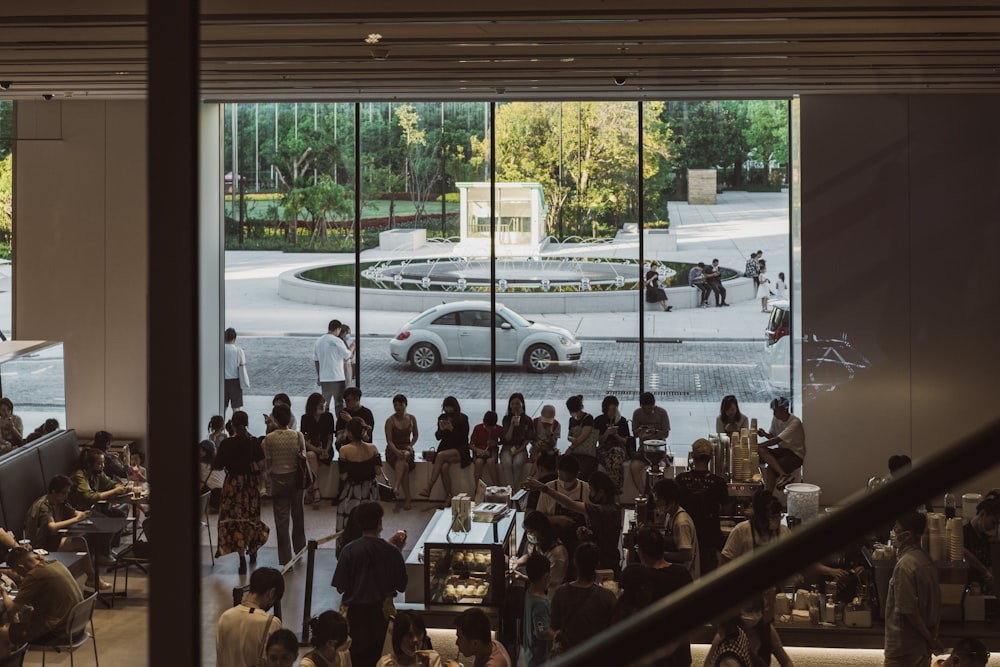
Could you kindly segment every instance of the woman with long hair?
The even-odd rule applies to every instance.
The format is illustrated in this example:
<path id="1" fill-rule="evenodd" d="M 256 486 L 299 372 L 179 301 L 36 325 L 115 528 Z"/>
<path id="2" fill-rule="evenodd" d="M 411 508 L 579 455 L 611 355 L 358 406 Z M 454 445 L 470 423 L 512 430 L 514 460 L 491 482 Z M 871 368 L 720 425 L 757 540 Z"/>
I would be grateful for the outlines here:
<path id="1" fill-rule="evenodd" d="M 749 428 L 749 421 L 747 416 L 741 413 L 737 398 L 733 395 L 726 395 L 722 400 L 720 408 L 720 412 L 716 419 L 716 433 L 731 433 L 734 431 L 739 432 L 744 428 Z"/>
<path id="2" fill-rule="evenodd" d="M 995 539 L 1000 518 L 1000 494 L 992 490 L 976 507 L 977 514 L 964 527 L 964 549 L 965 559 L 969 564 L 969 580 L 979 582 L 985 594 L 993 591 L 992 550 L 991 542 Z"/>
<path id="3" fill-rule="evenodd" d="M 320 499 L 319 476 L 320 464 L 329 465 L 333 456 L 333 445 L 334 423 L 333 415 L 326 410 L 326 402 L 321 393 L 313 392 L 307 399 L 305 411 L 300 420 L 300 430 L 305 438 L 307 460 L 314 476 L 315 480 L 311 488 L 305 492 L 304 504 L 318 503 Z"/>
<path id="4" fill-rule="evenodd" d="M 290 428 L 291 411 L 287 404 L 279 403 L 274 406 L 270 418 L 275 428 L 264 438 L 263 445 L 266 467 L 266 474 L 269 479 L 272 498 L 272 507 L 278 544 L 279 562 L 283 565 L 290 561 L 294 552 L 299 552 L 306 545 L 303 508 L 303 490 L 296 488 L 295 477 L 297 470 L 297 458 L 305 458 L 305 442 L 302 434 Z M 289 540 L 289 524 L 291 520 L 291 540 Z"/>
<path id="5" fill-rule="evenodd" d="M 429 497 L 437 480 L 441 479 L 445 494 L 445 498 L 442 507 L 450 506 L 452 491 L 450 473 L 450 465 L 458 463 L 465 469 L 472 461 L 469 445 L 470 424 L 467 416 L 461 412 L 459 401 L 453 396 L 448 396 L 442 402 L 442 413 L 438 419 L 438 428 L 434 435 L 439 443 L 430 477 L 427 486 L 418 493 L 424 497 Z"/>
<path id="6" fill-rule="evenodd" d="M 602 414 L 594 420 L 594 431 L 598 433 L 597 461 L 604 468 L 615 484 L 617 496 L 622 493 L 624 480 L 624 469 L 623 465 L 626 458 L 625 445 L 630 436 L 628 422 L 619 412 L 619 399 L 613 395 L 607 395 L 602 401 Z"/>
<path id="7" fill-rule="evenodd" d="M 341 487 L 337 512 L 337 527 L 339 531 L 345 527 L 348 516 L 355 507 L 365 501 L 380 502 L 376 477 L 382 477 L 382 458 L 375 445 L 364 441 L 366 422 L 358 417 L 352 417 L 347 426 L 348 442 L 341 447 L 339 457 Z"/>
<path id="8" fill-rule="evenodd" d="M 239 574 L 245 574 L 247 570 L 246 554 L 252 563 L 256 562 L 258 549 L 267 541 L 270 530 L 260 519 L 260 493 L 259 470 L 265 458 L 260 442 L 248 433 L 248 414 L 239 410 L 234 412 L 231 422 L 234 432 L 233 436 L 224 440 L 220 444 L 213 463 L 215 469 L 226 471 L 226 478 L 222 488 L 218 526 L 218 547 L 216 555 L 220 556 L 236 552 L 239 556 Z"/>
<path id="9" fill-rule="evenodd" d="M 534 426 L 532 420 L 525 415 L 525 404 L 524 395 L 516 392 L 509 395 L 507 411 L 502 421 L 502 428 L 500 457 L 503 475 L 506 481 L 514 490 L 519 489 L 524 480 L 525 474 L 525 468 L 528 462 L 528 447 L 535 438 Z"/>
<path id="10" fill-rule="evenodd" d="M 650 269 L 645 274 L 644 282 L 645 290 L 645 301 L 648 303 L 654 303 L 660 306 L 662 310 L 667 312 L 672 311 L 672 306 L 668 306 L 668 298 L 665 291 L 660 285 L 658 272 L 654 269 Z"/>
<path id="11" fill-rule="evenodd" d="M 393 397 L 393 413 L 387 418 L 384 426 L 386 441 L 386 460 L 394 474 L 394 490 L 397 496 L 402 492 L 405 498 L 403 506 L 404 511 L 411 509 L 410 474 L 416 469 L 415 454 L 415 445 L 419 436 L 417 419 L 407 411 L 408 400 L 404 394 L 398 394 Z"/>
<path id="12" fill-rule="evenodd" d="M 310 643 L 314 648 L 299 662 L 299 667 L 350 667 L 352 663 L 349 652 L 351 641 L 349 634 L 349 624 L 345 617 L 336 611 L 328 610 L 309 620 L 310 636 Z"/>

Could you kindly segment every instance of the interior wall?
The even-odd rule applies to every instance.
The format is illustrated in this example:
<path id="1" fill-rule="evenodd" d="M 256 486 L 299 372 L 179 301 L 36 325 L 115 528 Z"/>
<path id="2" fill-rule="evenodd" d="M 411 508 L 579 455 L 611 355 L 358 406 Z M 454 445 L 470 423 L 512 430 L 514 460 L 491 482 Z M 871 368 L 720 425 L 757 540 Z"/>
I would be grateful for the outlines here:
<path id="1" fill-rule="evenodd" d="M 147 379 L 147 271 L 146 104 L 141 101 L 62 101 L 17 102 L 16 106 L 15 176 L 17 185 L 14 261 L 14 332 L 16 338 L 64 341 L 67 425 L 86 435 L 105 428 L 118 437 L 145 438 L 147 419 L 146 389 Z"/>
<path id="2" fill-rule="evenodd" d="M 864 486 L 870 475 L 884 475 L 890 454 L 909 454 L 916 462 L 1000 416 L 991 385 L 1000 370 L 1000 356 L 990 349 L 991 330 L 985 325 L 998 305 L 998 292 L 985 275 L 998 244 L 997 222 L 1000 170 L 996 160 L 998 135 L 995 120 L 1000 112 L 1000 96 L 895 96 L 806 96 L 801 99 L 801 277 L 803 356 L 802 414 L 807 436 L 806 479 L 823 487 L 822 502 L 830 505 Z M 967 484 L 967 490 L 984 490 L 1000 484 L 996 469 Z"/>
<path id="3" fill-rule="evenodd" d="M 198 228 L 199 255 L 197 259 L 199 267 L 199 334 L 200 404 L 199 423 L 207 430 L 208 421 L 214 414 L 222 414 L 223 388 L 220 379 L 223 375 L 224 287 L 224 248 L 222 150 L 223 107 L 219 104 L 203 104 L 199 109 L 199 202 L 200 216 Z"/>

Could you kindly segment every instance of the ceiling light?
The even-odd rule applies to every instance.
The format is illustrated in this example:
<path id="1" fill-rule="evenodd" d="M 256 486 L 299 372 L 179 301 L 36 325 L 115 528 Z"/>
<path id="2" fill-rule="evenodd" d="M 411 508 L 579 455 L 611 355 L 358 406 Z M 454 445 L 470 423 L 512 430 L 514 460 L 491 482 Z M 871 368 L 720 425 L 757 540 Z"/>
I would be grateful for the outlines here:
<path id="1" fill-rule="evenodd" d="M 382 38 L 382 35 L 378 33 L 370 33 L 364 40 L 366 44 L 373 45 L 379 43 Z"/>
<path id="2" fill-rule="evenodd" d="M 0 81 L 0 90 L 6 91 L 9 90 L 12 85 L 12 81 Z"/>

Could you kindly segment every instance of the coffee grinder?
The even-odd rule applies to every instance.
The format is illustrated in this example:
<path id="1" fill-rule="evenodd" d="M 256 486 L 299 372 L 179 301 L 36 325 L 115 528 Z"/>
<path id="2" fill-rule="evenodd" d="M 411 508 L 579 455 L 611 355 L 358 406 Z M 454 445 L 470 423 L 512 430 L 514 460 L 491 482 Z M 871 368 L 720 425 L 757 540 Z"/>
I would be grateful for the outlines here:
<path id="1" fill-rule="evenodd" d="M 663 511 L 653 499 L 653 489 L 657 483 L 665 477 L 664 465 L 673 466 L 673 457 L 665 440 L 646 440 L 643 445 L 646 458 L 651 464 L 646 470 L 646 485 L 643 496 L 641 496 L 642 504 L 637 498 L 637 517 L 640 525 L 650 523 L 655 526 L 660 526 L 664 524 L 666 518 Z M 643 514 L 639 513 L 644 510 Z"/>

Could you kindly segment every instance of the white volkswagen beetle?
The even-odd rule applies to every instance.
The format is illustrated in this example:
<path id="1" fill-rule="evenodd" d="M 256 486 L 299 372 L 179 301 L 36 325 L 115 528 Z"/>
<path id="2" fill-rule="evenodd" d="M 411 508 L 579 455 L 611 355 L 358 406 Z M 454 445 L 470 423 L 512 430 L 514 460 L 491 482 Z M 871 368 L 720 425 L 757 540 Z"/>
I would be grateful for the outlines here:
<path id="1" fill-rule="evenodd" d="M 491 342 L 491 317 L 489 301 L 461 301 L 432 307 L 404 325 L 390 343 L 390 353 L 395 361 L 410 363 L 419 371 L 430 371 L 442 364 L 490 364 Z M 530 371 L 540 373 L 547 371 L 551 365 L 575 362 L 581 358 L 582 345 L 571 332 L 564 328 L 528 320 L 497 302 L 495 319 L 496 335 L 496 364 L 501 365 L 523 365 Z"/>

